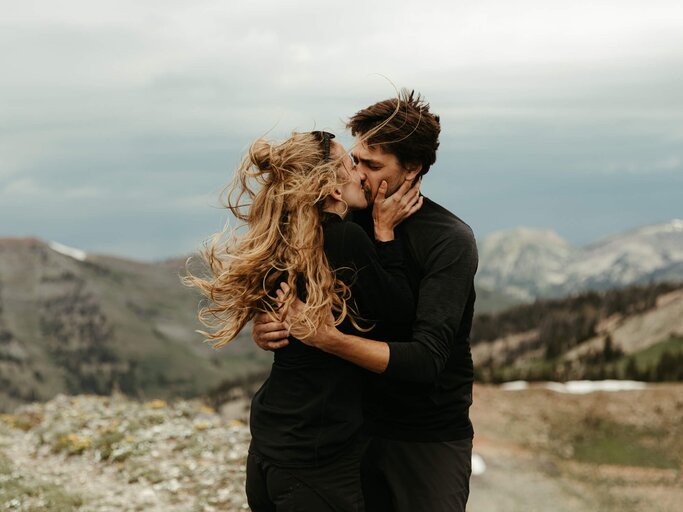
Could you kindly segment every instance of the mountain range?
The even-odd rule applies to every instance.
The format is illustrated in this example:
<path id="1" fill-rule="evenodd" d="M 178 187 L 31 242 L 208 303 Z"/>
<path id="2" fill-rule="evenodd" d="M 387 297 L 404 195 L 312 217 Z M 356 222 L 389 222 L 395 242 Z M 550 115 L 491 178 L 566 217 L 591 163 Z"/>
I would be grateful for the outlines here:
<path id="1" fill-rule="evenodd" d="M 537 298 L 560 297 L 589 290 L 606 290 L 612 288 L 645 283 L 683 280 L 683 220 L 675 219 L 670 222 L 647 226 L 611 236 L 584 247 L 574 247 L 551 230 L 520 228 L 493 233 L 479 242 L 480 263 L 477 275 L 477 286 L 523 301 L 530 301 Z"/>
<path id="2" fill-rule="evenodd" d="M 206 345 L 195 331 L 201 328 L 196 315 L 200 299 L 196 291 L 182 286 L 180 277 L 185 271 L 186 257 L 152 263 L 90 253 L 34 238 L 0 238 L 0 410 L 7 410 L 25 401 L 46 400 L 60 392 L 109 394 L 114 388 L 139 398 L 230 394 L 231 383 L 257 378 L 266 371 L 273 356 L 256 348 L 246 331 L 226 347 L 216 351 Z M 477 279 L 477 314 L 482 317 L 540 297 L 555 297 L 591 289 L 598 290 L 654 281 L 679 281 L 683 279 L 683 221 L 676 220 L 666 224 L 646 227 L 611 237 L 584 248 L 575 248 L 550 231 L 523 228 L 491 235 L 480 242 L 480 267 Z M 497 345 L 499 336 L 491 336 L 475 351 L 477 358 L 497 366 L 497 359 L 482 348 Z M 543 338 L 531 333 L 523 344 L 536 347 Z M 591 324 L 593 332 L 601 335 L 595 346 L 606 343 L 604 333 Z M 581 319 L 569 307 L 569 326 Z M 496 351 L 509 359 L 516 354 Z M 544 327 L 556 333 L 554 325 Z M 668 329 L 666 321 L 658 329 Z"/>

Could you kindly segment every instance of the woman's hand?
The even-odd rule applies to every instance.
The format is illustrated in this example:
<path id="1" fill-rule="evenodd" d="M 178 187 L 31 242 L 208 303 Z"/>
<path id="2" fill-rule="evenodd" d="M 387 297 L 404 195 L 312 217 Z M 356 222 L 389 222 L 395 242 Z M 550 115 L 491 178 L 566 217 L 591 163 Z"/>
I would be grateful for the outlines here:
<path id="1" fill-rule="evenodd" d="M 288 338 L 289 334 L 289 325 L 284 322 L 280 322 L 272 319 L 267 313 L 258 313 L 254 318 L 252 324 L 252 339 L 257 346 L 264 350 L 275 350 L 283 347 L 289 344 Z"/>
<path id="2" fill-rule="evenodd" d="M 291 326 L 288 332 L 307 345 L 325 350 L 326 346 L 339 332 L 334 323 L 334 318 L 331 310 L 328 310 L 326 322 L 322 325 L 314 332 L 304 338 L 303 328 L 299 326 L 296 320 L 303 312 L 305 305 L 299 298 L 295 298 L 286 310 L 284 318 L 285 325 Z M 278 302 L 284 303 L 286 295 L 290 289 L 286 283 L 281 283 L 280 288 L 276 292 Z"/>
<path id="3" fill-rule="evenodd" d="M 382 181 L 378 190 L 373 207 L 374 232 L 376 240 L 383 241 L 389 241 L 394 239 L 394 228 L 404 220 L 420 209 L 423 203 L 423 196 L 420 195 L 419 190 L 421 178 L 419 178 L 417 184 L 410 180 L 405 180 L 396 192 L 387 198 L 386 195 L 388 185 L 386 181 Z"/>

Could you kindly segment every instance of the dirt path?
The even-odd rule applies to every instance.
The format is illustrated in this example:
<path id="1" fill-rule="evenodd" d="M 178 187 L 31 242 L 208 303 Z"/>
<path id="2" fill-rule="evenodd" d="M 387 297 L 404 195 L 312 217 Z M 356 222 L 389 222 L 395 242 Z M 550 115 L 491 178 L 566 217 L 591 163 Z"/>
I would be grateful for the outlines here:
<path id="1" fill-rule="evenodd" d="M 485 460 L 488 469 L 482 476 L 472 476 L 469 512 L 551 511 L 556 512 L 679 512 L 683 499 L 683 384 L 661 384 L 634 391 L 602 392 L 579 395 L 556 393 L 537 386 L 525 391 L 509 392 L 494 386 L 476 386 L 471 414 L 475 428 L 475 449 Z"/>
<path id="2" fill-rule="evenodd" d="M 475 452 L 483 458 L 486 464 L 486 471 L 481 475 L 474 475 L 471 480 L 471 493 L 468 508 L 469 512 L 584 512 L 596 510 L 586 498 L 585 492 L 575 483 L 571 483 L 562 478 L 559 468 L 550 459 L 541 459 L 518 446 L 484 438 L 478 438 L 475 444 Z"/>

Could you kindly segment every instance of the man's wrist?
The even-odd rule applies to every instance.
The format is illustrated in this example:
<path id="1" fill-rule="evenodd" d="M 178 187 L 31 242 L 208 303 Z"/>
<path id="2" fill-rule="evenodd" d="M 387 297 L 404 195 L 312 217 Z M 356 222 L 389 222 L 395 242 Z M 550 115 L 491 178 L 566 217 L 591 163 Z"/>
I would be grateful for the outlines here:
<path id="1" fill-rule="evenodd" d="M 333 353 L 338 347 L 344 343 L 344 334 L 335 328 L 327 329 L 323 335 L 319 337 L 315 344 L 315 347 L 326 352 Z"/>

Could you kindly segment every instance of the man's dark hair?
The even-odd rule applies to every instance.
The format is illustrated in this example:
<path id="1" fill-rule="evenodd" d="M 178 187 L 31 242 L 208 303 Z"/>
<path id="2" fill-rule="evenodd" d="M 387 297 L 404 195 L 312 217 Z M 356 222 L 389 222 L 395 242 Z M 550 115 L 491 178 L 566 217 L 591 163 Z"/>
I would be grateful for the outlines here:
<path id="1" fill-rule="evenodd" d="M 439 145 L 440 121 L 438 116 L 429 112 L 429 104 L 417 93 L 403 88 L 397 97 L 379 102 L 361 110 L 351 117 L 347 125 L 353 136 L 360 136 L 369 145 L 379 145 L 385 152 L 394 154 L 404 167 L 422 164 L 421 174 L 426 174 L 431 166 L 436 160 L 436 152 Z"/>

